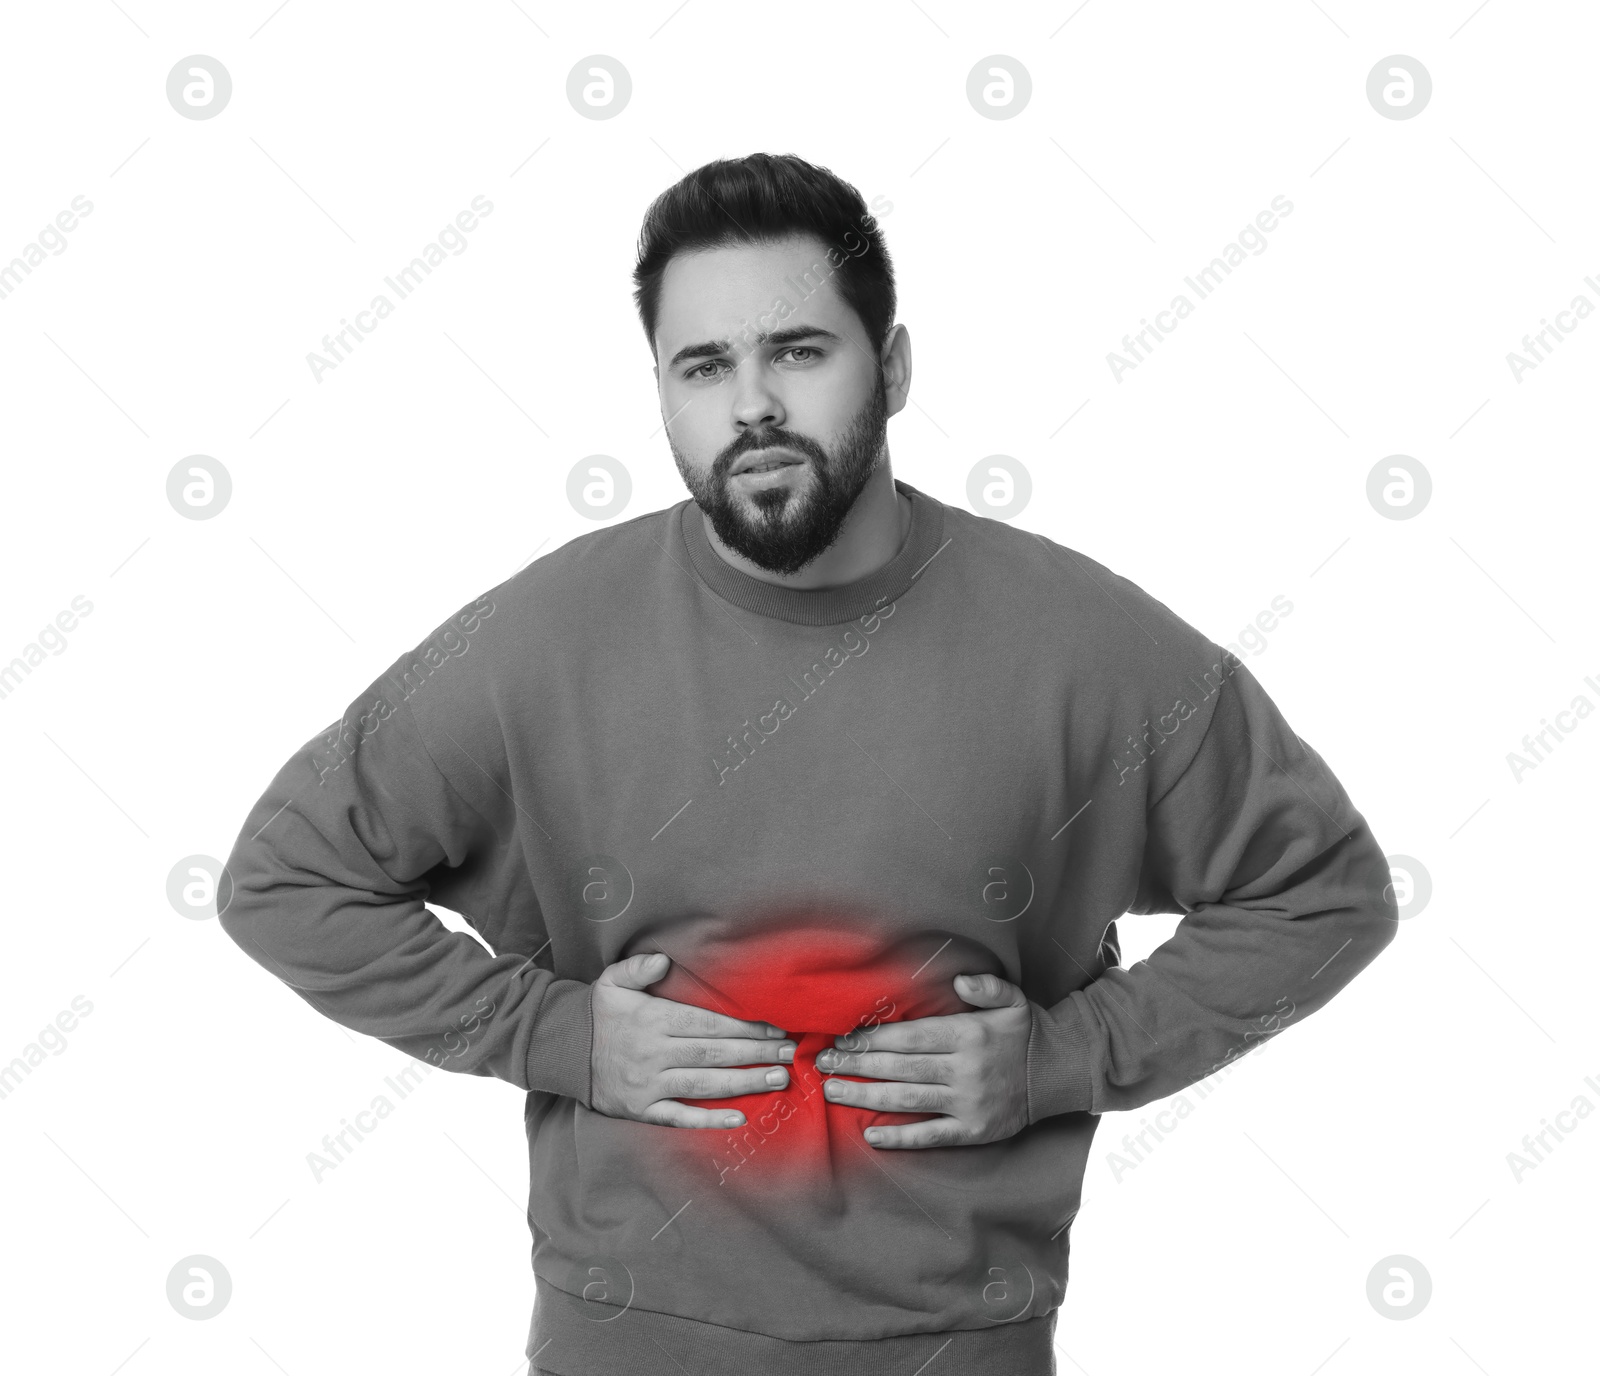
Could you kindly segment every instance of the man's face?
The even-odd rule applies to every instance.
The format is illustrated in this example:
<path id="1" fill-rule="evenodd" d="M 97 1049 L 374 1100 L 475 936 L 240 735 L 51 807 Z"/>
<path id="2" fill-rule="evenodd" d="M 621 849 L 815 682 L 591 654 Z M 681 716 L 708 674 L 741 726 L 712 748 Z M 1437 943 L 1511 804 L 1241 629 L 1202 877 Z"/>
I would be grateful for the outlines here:
<path id="1" fill-rule="evenodd" d="M 821 242 L 795 237 L 775 244 L 727 247 L 679 255 L 670 261 L 663 276 L 656 330 L 657 372 L 669 442 L 683 480 L 723 544 L 759 567 L 784 575 L 797 572 L 833 544 L 849 511 L 884 454 L 889 404 L 876 351 L 854 311 L 839 299 Z"/>

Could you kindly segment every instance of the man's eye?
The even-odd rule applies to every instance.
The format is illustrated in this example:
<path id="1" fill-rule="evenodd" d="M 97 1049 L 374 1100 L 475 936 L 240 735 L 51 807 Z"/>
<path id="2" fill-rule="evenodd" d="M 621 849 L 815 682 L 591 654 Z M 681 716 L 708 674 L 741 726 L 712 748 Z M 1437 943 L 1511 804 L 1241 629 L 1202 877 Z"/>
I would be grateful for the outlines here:
<path id="1" fill-rule="evenodd" d="M 812 346 L 793 346 L 784 352 L 792 356 L 797 355 L 807 355 L 803 358 L 795 357 L 792 361 L 799 362 L 807 362 L 819 352 Z"/>
<path id="2" fill-rule="evenodd" d="M 688 371 L 687 378 L 709 378 L 712 374 L 705 372 L 706 369 L 714 370 L 722 366 L 720 360 L 710 360 Z"/>

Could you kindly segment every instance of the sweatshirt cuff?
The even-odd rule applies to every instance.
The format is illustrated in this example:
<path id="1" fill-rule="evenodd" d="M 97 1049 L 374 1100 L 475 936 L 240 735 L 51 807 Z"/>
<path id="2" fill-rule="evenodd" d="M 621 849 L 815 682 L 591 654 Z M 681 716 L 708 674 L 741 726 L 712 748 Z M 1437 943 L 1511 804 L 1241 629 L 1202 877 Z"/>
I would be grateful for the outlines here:
<path id="1" fill-rule="evenodd" d="M 528 1088 L 570 1097 L 590 1107 L 592 1030 L 591 985 L 580 980 L 556 979 L 548 985 L 534 1023 L 527 1060 Z"/>
<path id="2" fill-rule="evenodd" d="M 1028 1122 L 1032 1123 L 1060 1113 L 1092 1111 L 1093 1081 L 1089 1030 L 1082 1009 L 1082 1000 L 1071 996 L 1050 1008 L 1032 1005 L 1032 1020 L 1027 1055 Z"/>

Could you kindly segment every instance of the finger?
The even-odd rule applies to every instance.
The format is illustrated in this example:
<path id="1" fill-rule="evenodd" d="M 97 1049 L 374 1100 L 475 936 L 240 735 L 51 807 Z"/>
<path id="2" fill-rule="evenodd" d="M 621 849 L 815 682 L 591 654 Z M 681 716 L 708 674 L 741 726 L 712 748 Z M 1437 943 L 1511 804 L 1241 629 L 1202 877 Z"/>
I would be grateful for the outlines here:
<path id="1" fill-rule="evenodd" d="M 602 972 L 597 982 L 637 991 L 641 991 L 664 978 L 670 966 L 670 959 L 661 953 L 640 953 L 606 967 Z"/>
<path id="2" fill-rule="evenodd" d="M 912 1124 L 876 1126 L 866 1129 L 864 1136 L 870 1146 L 880 1149 L 917 1149 L 968 1144 L 968 1135 L 957 1119 L 946 1116 Z"/>
<path id="3" fill-rule="evenodd" d="M 797 1045 L 792 1041 L 724 1039 L 702 1040 L 670 1038 L 664 1052 L 667 1068 L 721 1067 L 732 1066 L 742 1067 L 769 1063 L 792 1063 Z"/>
<path id="4" fill-rule="evenodd" d="M 744 1126 L 745 1116 L 737 1110 L 711 1109 L 687 1105 L 665 1098 L 649 1106 L 642 1115 L 641 1121 L 669 1127 L 703 1129 L 729 1129 Z"/>
<path id="5" fill-rule="evenodd" d="M 964 975 L 956 976 L 953 982 L 956 993 L 963 1001 L 976 1007 L 989 1009 L 1026 1006 L 1027 998 L 1020 988 L 992 974 Z"/>
<path id="6" fill-rule="evenodd" d="M 783 1030 L 765 1022 L 740 1020 L 692 1005 L 660 998 L 658 1013 L 661 1019 L 661 1030 L 671 1037 L 702 1038 L 782 1039 L 787 1035 Z"/>
<path id="7" fill-rule="evenodd" d="M 931 1017 L 896 1023 L 887 1023 L 835 1037 L 834 1046 L 848 1053 L 858 1053 L 869 1050 L 903 1052 L 950 1052 L 958 1049 L 960 1020 L 971 1015 L 959 1014 L 946 1017 Z"/>
<path id="8" fill-rule="evenodd" d="M 769 1069 L 709 1070 L 668 1070 L 659 1077 L 659 1091 L 664 1098 L 709 1099 L 766 1093 L 787 1088 L 790 1075 L 784 1066 L 775 1066 Z"/>
<path id="9" fill-rule="evenodd" d="M 947 1083 L 951 1069 L 948 1055 L 915 1055 L 887 1052 L 868 1052 L 853 1054 L 835 1050 L 824 1050 L 816 1056 L 817 1068 L 825 1072 L 904 1082 Z"/>
<path id="10" fill-rule="evenodd" d="M 944 1113 L 951 1107 L 952 1097 L 947 1087 L 940 1085 L 859 1082 L 839 1079 L 829 1079 L 824 1082 L 824 1095 L 829 1102 L 852 1107 L 884 1112 L 917 1113 Z"/>

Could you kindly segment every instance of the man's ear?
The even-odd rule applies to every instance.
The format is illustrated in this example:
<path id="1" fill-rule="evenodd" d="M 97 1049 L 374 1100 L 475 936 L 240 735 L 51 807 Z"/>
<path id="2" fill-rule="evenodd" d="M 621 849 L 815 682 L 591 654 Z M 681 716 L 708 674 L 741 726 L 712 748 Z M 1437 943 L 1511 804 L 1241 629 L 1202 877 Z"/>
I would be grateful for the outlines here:
<path id="1" fill-rule="evenodd" d="M 908 330 L 904 324 L 896 324 L 889 332 L 880 355 L 880 365 L 883 372 L 888 415 L 892 416 L 902 410 L 908 399 L 912 373 L 912 356 Z"/>

